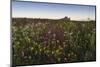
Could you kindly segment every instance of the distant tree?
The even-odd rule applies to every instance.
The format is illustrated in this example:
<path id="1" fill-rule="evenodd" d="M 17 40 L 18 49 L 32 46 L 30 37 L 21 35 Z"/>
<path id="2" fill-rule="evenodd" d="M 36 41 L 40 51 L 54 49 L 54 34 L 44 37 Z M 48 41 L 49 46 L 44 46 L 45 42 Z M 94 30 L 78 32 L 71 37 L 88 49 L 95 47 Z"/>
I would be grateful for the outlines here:
<path id="1" fill-rule="evenodd" d="M 63 18 L 61 19 L 65 21 L 70 21 L 70 18 L 66 16 Z"/>

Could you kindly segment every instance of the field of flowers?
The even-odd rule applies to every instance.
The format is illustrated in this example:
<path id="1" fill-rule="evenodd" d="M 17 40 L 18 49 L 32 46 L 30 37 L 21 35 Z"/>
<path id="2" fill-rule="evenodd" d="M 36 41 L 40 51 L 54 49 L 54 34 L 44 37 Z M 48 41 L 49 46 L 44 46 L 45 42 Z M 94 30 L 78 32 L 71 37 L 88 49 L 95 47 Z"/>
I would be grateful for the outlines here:
<path id="1" fill-rule="evenodd" d="M 68 21 L 58 20 L 54 20 L 44 19 L 46 20 L 40 19 L 33 19 L 17 18 L 13 18 L 12 21 L 12 47 L 13 53 L 12 57 L 13 61 L 13 65 L 27 65 L 31 64 L 35 65 L 40 64 L 46 64 L 63 63 L 78 62 L 91 61 L 95 61 L 96 59 L 96 22 L 94 21 Z"/>

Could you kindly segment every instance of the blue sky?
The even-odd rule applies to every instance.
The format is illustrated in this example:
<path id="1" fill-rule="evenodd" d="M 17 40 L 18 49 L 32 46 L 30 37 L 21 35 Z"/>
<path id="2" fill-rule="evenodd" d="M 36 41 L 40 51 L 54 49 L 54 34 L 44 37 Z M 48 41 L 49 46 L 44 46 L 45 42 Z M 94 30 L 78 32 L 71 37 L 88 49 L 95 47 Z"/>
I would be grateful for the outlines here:
<path id="1" fill-rule="evenodd" d="M 87 20 L 87 18 L 91 18 L 89 19 L 93 20 L 95 19 L 95 6 L 87 6 L 77 5 L 65 4 L 67 5 L 63 4 L 57 4 L 43 3 L 29 2 L 12 1 L 12 17 L 20 17 L 35 18 L 45 18 L 54 19 L 58 19 L 62 18 L 66 16 L 70 17 L 72 20 Z"/>

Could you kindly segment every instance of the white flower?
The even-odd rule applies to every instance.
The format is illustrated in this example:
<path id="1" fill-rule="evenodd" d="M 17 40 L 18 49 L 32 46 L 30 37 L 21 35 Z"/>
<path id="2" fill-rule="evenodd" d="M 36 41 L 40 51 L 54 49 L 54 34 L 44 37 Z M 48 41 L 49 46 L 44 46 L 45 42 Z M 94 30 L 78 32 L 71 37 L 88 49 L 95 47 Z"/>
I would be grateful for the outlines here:
<path id="1" fill-rule="evenodd" d="M 49 35 L 51 32 L 51 30 L 49 30 L 48 33 Z"/>
<path id="2" fill-rule="evenodd" d="M 72 32 L 69 34 L 72 35 L 74 33 Z"/>
<path id="3" fill-rule="evenodd" d="M 57 40 L 57 43 L 59 43 L 59 40 Z"/>
<path id="4" fill-rule="evenodd" d="M 53 37 L 56 37 L 56 34 L 54 32 Z"/>

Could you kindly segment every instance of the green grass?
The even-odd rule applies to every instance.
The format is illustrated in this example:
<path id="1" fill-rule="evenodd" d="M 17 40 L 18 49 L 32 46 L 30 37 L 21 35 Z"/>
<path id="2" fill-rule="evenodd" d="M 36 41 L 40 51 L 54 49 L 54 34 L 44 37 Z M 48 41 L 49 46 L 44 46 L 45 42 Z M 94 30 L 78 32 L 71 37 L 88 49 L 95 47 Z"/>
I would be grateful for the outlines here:
<path id="1" fill-rule="evenodd" d="M 22 20 L 18 19 L 17 20 L 13 20 L 12 25 L 12 38 L 13 56 L 13 65 L 22 65 L 37 64 L 62 63 L 76 62 L 87 61 L 95 61 L 96 59 L 96 26 L 94 21 L 77 22 L 71 21 L 66 21 L 58 20 L 60 21 L 48 20 L 44 20 L 30 21 L 26 19 Z"/>

